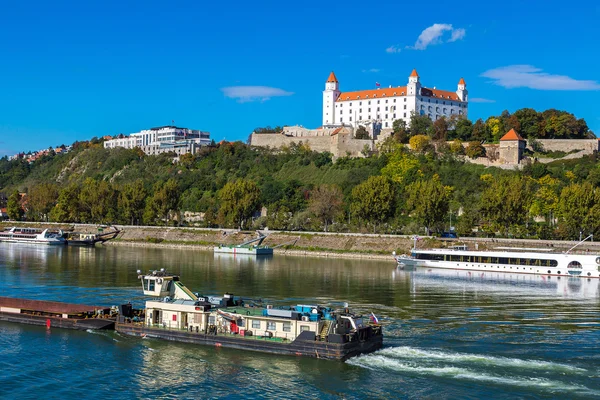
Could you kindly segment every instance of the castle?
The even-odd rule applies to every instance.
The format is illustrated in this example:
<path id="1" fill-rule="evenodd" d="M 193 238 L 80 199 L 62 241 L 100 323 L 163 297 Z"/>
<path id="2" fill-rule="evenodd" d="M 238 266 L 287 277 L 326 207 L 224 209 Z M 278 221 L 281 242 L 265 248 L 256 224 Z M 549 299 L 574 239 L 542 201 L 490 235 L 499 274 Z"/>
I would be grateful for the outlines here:
<path id="1" fill-rule="evenodd" d="M 422 86 L 417 72 L 414 68 L 405 86 L 382 88 L 349 92 L 341 92 L 339 82 L 332 71 L 325 84 L 325 89 L 323 93 L 323 116 L 322 120 L 323 128 L 350 126 L 356 128 L 360 125 L 367 127 L 373 132 L 392 127 L 395 120 L 402 119 L 409 125 L 411 114 L 426 115 L 434 121 L 442 117 L 450 117 L 454 115 L 462 115 L 467 116 L 468 108 L 468 93 L 464 79 L 460 77 L 456 92 L 446 91 Z"/>

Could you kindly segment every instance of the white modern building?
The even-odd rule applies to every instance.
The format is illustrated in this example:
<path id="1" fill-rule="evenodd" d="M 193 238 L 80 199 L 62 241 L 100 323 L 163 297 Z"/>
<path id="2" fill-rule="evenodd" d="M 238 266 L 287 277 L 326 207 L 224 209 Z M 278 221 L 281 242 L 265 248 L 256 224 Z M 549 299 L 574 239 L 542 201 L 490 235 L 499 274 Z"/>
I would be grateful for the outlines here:
<path id="1" fill-rule="evenodd" d="M 117 148 L 115 147 L 133 148 L 138 147 L 148 155 L 153 155 L 168 152 L 174 152 L 179 155 L 190 153 L 195 153 L 201 146 L 205 146 L 211 143 L 209 132 L 195 130 L 173 126 L 162 126 L 135 133 L 125 137 L 108 140 L 104 142 L 104 148 Z"/>
<path id="2" fill-rule="evenodd" d="M 395 120 L 402 119 L 409 125 L 411 113 L 426 115 L 433 120 L 437 120 L 443 116 L 448 118 L 454 115 L 467 115 L 468 108 L 468 93 L 464 79 L 460 78 L 455 92 L 441 90 L 422 86 L 417 71 L 413 69 L 406 86 L 380 88 L 349 92 L 340 92 L 339 83 L 333 71 L 328 77 L 323 93 L 323 127 L 348 126 L 358 127 L 359 125 L 370 126 L 377 126 L 381 129 L 391 128 Z"/>

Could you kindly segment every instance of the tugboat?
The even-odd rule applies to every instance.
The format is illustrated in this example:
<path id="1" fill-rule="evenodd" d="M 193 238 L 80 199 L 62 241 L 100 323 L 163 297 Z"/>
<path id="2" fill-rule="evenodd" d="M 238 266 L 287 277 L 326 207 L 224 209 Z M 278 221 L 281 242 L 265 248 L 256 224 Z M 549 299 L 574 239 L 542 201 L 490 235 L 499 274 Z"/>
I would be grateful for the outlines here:
<path id="1" fill-rule="evenodd" d="M 178 276 L 162 270 L 143 275 L 138 271 L 144 294 L 156 297 L 147 301 L 143 319 L 137 323 L 124 309 L 118 318 L 114 329 L 123 334 L 205 345 L 288 355 L 315 357 L 342 361 L 354 356 L 375 351 L 383 346 L 382 328 L 376 318 L 363 317 L 353 313 L 346 306 L 338 310 L 317 305 L 297 305 L 286 307 L 275 307 L 271 304 L 248 302 L 227 293 L 221 297 L 202 296 L 193 293 L 181 283 Z"/>

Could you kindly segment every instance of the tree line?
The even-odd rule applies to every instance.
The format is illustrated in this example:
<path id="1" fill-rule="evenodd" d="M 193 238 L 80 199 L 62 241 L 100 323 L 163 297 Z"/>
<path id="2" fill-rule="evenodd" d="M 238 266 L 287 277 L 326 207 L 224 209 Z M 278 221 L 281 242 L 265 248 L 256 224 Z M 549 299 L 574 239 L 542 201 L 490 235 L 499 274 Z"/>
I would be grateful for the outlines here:
<path id="1" fill-rule="evenodd" d="M 364 158 L 340 157 L 334 161 L 331 154 L 312 151 L 306 144 L 295 144 L 281 149 L 255 148 L 240 142 L 227 142 L 203 148 L 198 154 L 187 154 L 174 161 L 173 154 L 146 155 L 138 149 L 104 149 L 101 140 L 76 143 L 68 154 L 51 154 L 30 164 L 17 160 L 0 159 L 0 191 L 9 194 L 6 206 L 10 218 L 75 223 L 172 225 L 186 224 L 182 212 L 189 211 L 203 216 L 200 227 L 263 228 L 290 230 L 356 231 L 406 234 L 443 232 L 453 226 L 462 235 L 504 236 L 573 239 L 581 233 L 596 233 L 600 226 L 595 220 L 600 204 L 600 165 L 595 155 L 576 160 L 560 160 L 549 164 L 533 163 L 520 170 L 509 171 L 465 163 L 457 146 L 441 149 L 431 145 L 432 137 L 426 134 L 410 136 L 411 148 L 395 140 L 385 142 L 377 154 Z"/>

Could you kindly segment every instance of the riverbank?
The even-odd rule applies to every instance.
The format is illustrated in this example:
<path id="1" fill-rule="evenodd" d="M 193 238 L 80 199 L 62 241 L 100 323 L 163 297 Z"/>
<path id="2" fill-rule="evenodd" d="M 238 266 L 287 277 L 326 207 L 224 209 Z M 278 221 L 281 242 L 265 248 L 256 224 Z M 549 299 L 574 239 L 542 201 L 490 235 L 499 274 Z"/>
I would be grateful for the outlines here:
<path id="1" fill-rule="evenodd" d="M 300 232 L 263 231 L 269 236 L 262 243 L 274 248 L 274 253 L 301 256 L 364 259 L 390 259 L 392 252 L 409 253 L 413 245 L 412 236 L 399 235 L 351 233 Z M 239 244 L 258 237 L 255 231 L 240 231 L 228 229 L 217 229 L 178 227 L 140 226 L 119 226 L 123 231 L 117 239 L 106 242 L 104 246 L 125 246 L 167 248 L 191 248 L 210 251 L 214 246 Z M 463 238 L 450 240 L 425 237 L 418 240 L 418 247 L 429 248 L 447 247 L 452 245 L 466 243 L 471 249 L 486 250 L 501 248 L 539 248 L 556 251 L 566 251 L 578 243 L 574 241 L 558 241 L 527 239 Z M 55 229 L 72 229 L 79 232 L 98 233 L 98 225 L 15 222 L 0 224 L 2 229 L 13 225 Z M 585 242 L 578 246 L 576 250 L 600 253 L 600 242 Z"/>

